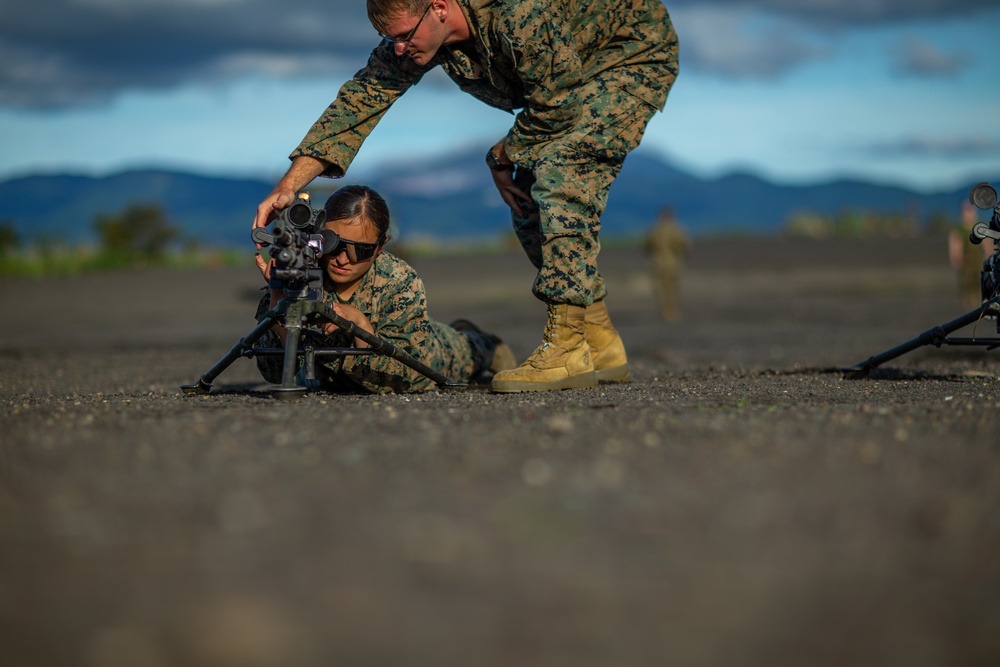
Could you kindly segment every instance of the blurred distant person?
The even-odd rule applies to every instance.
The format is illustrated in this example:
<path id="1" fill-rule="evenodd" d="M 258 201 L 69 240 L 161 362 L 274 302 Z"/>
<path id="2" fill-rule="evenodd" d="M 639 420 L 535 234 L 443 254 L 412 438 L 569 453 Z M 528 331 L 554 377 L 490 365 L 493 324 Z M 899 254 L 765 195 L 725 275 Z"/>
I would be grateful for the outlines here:
<path id="1" fill-rule="evenodd" d="M 486 382 L 496 371 L 517 366 L 511 349 L 497 337 L 483 332 L 467 320 L 458 320 L 449 326 L 428 317 L 424 285 L 410 265 L 383 249 L 389 237 L 390 212 L 383 198 L 373 189 L 357 184 L 338 189 L 327 201 L 324 227 L 340 237 L 336 247 L 321 257 L 324 302 L 340 317 L 404 350 L 439 373 L 459 382 Z M 317 365 L 316 388 L 331 391 L 366 391 L 374 393 L 399 393 L 429 390 L 435 385 L 429 377 L 386 355 L 352 355 L 322 359 Z M 322 325 L 327 347 L 368 348 L 369 344 L 329 322 Z M 280 384 L 283 372 L 283 357 L 258 354 L 257 366 L 265 380 Z M 258 306 L 256 318 L 260 322 L 284 297 L 282 290 L 267 288 Z M 276 324 L 256 344 L 263 348 L 284 347 L 286 328 Z M 258 253 L 255 261 L 267 281 L 274 261 L 268 262 Z"/>
<path id="2" fill-rule="evenodd" d="M 438 65 L 459 87 L 490 106 L 517 113 L 509 133 L 486 152 L 486 161 L 502 200 L 511 208 L 515 233 L 537 272 L 532 292 L 547 305 L 548 317 L 541 344 L 521 367 L 497 374 L 491 386 L 498 393 L 595 387 L 599 381 L 622 381 L 630 378 L 625 348 L 608 315 L 605 284 L 597 266 L 600 227 L 610 185 L 618 175 L 626 155 L 639 144 L 649 120 L 664 104 L 678 72 L 678 44 L 671 20 L 659 0 L 367 0 L 368 16 L 384 40 L 372 52 L 367 64 L 342 89 L 291 156 L 293 165 L 259 207 L 253 226 L 260 227 L 317 176 L 343 177 L 360 147 L 392 103 Z"/>
<path id="3" fill-rule="evenodd" d="M 690 249 L 691 242 L 676 221 L 674 213 L 671 209 L 663 209 L 646 239 L 646 247 L 652 266 L 654 288 L 657 295 L 662 316 L 669 321 L 676 321 L 680 316 L 680 285 L 684 259 Z"/>
<path id="4" fill-rule="evenodd" d="M 960 225 L 949 232 L 948 241 L 950 263 L 957 276 L 962 305 L 970 310 L 979 307 L 982 303 L 982 273 L 983 263 L 994 251 L 992 239 L 985 239 L 978 245 L 970 242 L 969 235 L 978 220 L 975 207 L 968 201 L 963 201 Z"/>

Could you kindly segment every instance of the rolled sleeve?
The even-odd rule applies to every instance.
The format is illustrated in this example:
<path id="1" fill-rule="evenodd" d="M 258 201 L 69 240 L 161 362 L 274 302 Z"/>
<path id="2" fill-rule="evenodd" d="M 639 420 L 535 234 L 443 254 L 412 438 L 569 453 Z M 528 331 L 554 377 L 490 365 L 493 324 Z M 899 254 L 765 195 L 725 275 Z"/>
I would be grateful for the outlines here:
<path id="1" fill-rule="evenodd" d="M 341 87 L 336 98 L 309 130 L 302 141 L 289 157 L 307 156 L 323 160 L 329 164 L 322 176 L 339 178 L 344 175 L 363 143 L 393 103 L 411 86 L 419 82 L 426 70 L 418 67 L 408 58 L 396 56 L 388 42 L 374 48 L 367 64 Z"/>

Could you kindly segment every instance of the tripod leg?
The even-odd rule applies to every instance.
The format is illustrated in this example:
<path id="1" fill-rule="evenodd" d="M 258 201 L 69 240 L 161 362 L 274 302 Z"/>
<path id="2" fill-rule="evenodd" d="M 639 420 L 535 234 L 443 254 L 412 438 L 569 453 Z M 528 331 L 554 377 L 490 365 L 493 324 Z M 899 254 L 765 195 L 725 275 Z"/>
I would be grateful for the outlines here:
<path id="1" fill-rule="evenodd" d="M 442 390 L 451 390 L 466 389 L 468 384 L 454 381 L 418 360 L 403 350 L 399 349 L 384 339 L 357 326 L 352 322 L 336 314 L 332 309 L 321 302 L 313 302 L 310 309 L 336 325 L 342 330 L 363 340 L 369 344 L 374 352 L 390 357 L 413 369 L 434 381 Z"/>
<path id="2" fill-rule="evenodd" d="M 321 301 L 285 299 L 274 309 L 274 315 L 268 315 L 245 337 L 195 383 L 180 387 L 185 393 L 206 394 L 210 392 L 213 380 L 249 349 L 268 331 L 277 324 L 282 324 L 286 331 L 281 384 L 271 387 L 270 391 L 276 398 L 293 399 L 301 397 L 309 388 L 297 383 L 298 377 L 297 361 L 299 354 L 299 340 L 305 318 L 312 313 L 317 313 L 346 332 L 364 340 L 372 347 L 364 353 L 375 353 L 390 357 L 419 372 L 437 383 L 442 390 L 467 389 L 466 383 L 453 381 L 380 337 L 357 327 L 351 322 L 339 316 Z M 304 367 L 311 377 L 314 368 L 316 351 L 307 346 L 304 352 Z"/>
<path id="3" fill-rule="evenodd" d="M 299 385 L 296 381 L 299 340 L 303 315 L 302 302 L 294 302 L 289 305 L 286 315 L 285 330 L 285 350 L 283 362 L 282 381 L 280 385 L 273 386 L 269 391 L 277 398 L 288 399 L 295 399 L 300 397 L 307 391 L 306 387 Z"/>
<path id="4" fill-rule="evenodd" d="M 196 383 L 181 386 L 182 392 L 193 394 L 208 394 L 211 390 L 212 382 L 236 360 L 242 356 L 244 351 L 249 348 L 278 322 L 274 317 L 264 317 L 249 334 L 243 338 L 221 359 L 205 373 L 201 377 Z"/>
<path id="5" fill-rule="evenodd" d="M 856 379 L 867 377 L 872 369 L 886 362 L 926 345 L 941 345 L 949 334 L 980 319 L 984 313 L 999 297 L 995 297 L 978 308 L 950 321 L 932 328 L 912 339 L 854 365 L 841 368 L 847 378 Z"/>

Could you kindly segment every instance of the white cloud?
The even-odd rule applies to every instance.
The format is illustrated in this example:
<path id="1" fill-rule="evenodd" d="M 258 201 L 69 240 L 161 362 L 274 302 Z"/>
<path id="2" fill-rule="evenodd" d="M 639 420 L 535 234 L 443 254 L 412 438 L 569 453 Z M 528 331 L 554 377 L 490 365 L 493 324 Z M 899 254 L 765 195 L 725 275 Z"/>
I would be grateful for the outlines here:
<path id="1" fill-rule="evenodd" d="M 320 54 L 361 64 L 377 40 L 368 22 L 364 2 L 325 0 L 46 0 L 45 19 L 39 21 L 37 3 L 7 2 L 0 25 L 0 85 L 2 106 L 39 109 L 64 105 L 104 103 L 128 90 L 170 89 L 227 71 L 240 75 L 246 70 L 231 63 L 260 64 L 262 72 L 287 72 L 297 64 L 308 73 Z M 689 66 L 729 77 L 774 77 L 830 55 L 841 44 L 829 31 L 849 32 L 864 27 L 970 15 L 1000 5 L 994 0 L 701 0 L 665 0 L 677 23 Z M 41 80 L 20 73 L 39 62 L 47 64 Z"/>
<path id="2" fill-rule="evenodd" d="M 770 78 L 782 75 L 809 62 L 830 56 L 828 49 L 815 39 L 810 41 L 800 26 L 791 21 L 773 16 L 765 16 L 747 9 L 726 9 L 707 6 L 674 12 L 672 16 L 681 39 L 681 67 L 689 66 L 698 70 L 736 78 Z"/>

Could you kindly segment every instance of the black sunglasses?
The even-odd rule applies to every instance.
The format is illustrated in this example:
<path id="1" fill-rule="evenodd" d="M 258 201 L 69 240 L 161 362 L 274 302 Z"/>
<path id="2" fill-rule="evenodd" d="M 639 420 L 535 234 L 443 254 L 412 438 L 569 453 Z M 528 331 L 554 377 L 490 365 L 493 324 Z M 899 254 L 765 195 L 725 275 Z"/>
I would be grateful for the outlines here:
<path id="1" fill-rule="evenodd" d="M 349 261 L 353 263 L 367 260 L 375 255 L 379 247 L 388 240 L 388 235 L 384 234 L 374 243 L 345 240 L 331 230 L 323 230 L 321 233 L 323 237 L 323 255 L 328 255 L 335 257 L 346 251 Z"/>

